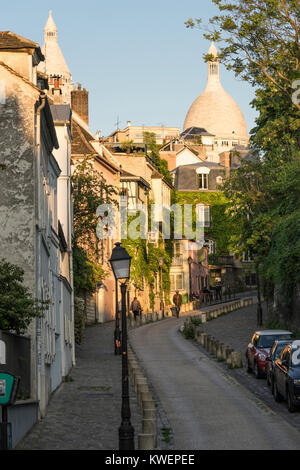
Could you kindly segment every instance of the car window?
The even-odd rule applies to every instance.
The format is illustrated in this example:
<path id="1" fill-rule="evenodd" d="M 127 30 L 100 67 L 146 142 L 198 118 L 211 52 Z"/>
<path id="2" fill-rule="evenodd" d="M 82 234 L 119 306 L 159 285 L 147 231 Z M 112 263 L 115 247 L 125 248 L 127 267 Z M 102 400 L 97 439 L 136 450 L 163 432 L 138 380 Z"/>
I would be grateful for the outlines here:
<path id="1" fill-rule="evenodd" d="M 258 347 L 263 348 L 270 348 L 273 346 L 274 342 L 276 339 L 280 339 L 280 336 L 282 337 L 283 335 L 261 335 L 258 342 Z M 283 336 L 287 337 L 286 336 L 286 335 Z"/>
<path id="2" fill-rule="evenodd" d="M 289 346 L 286 346 L 282 351 L 280 355 L 281 362 L 282 361 L 288 361 L 290 356 L 290 353 Z"/>
<path id="3" fill-rule="evenodd" d="M 280 355 L 280 354 L 284 347 L 286 347 L 289 343 L 287 342 L 285 343 L 277 343 L 277 345 L 275 345 L 276 349 L 274 353 L 274 358 L 277 359 Z"/>

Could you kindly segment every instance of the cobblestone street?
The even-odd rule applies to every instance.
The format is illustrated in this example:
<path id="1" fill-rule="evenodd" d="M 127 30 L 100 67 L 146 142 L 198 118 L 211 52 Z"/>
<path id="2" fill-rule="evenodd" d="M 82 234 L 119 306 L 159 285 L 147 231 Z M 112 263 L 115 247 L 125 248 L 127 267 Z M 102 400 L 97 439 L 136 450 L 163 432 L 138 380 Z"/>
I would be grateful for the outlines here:
<path id="1" fill-rule="evenodd" d="M 71 372 L 68 382 L 63 383 L 54 394 L 51 399 L 46 417 L 38 423 L 18 446 L 18 449 L 37 450 L 118 450 L 118 429 L 121 423 L 121 356 L 114 356 L 113 341 L 114 322 L 108 323 L 85 328 L 83 343 L 76 348 L 77 363 Z M 135 438 L 139 432 L 142 420 L 134 392 L 130 394 L 130 403 L 132 418 L 132 423 L 135 429 Z"/>
<path id="2" fill-rule="evenodd" d="M 258 401 L 257 402 L 264 412 L 270 413 L 274 412 L 279 414 L 288 422 L 300 431 L 300 411 L 293 413 L 288 413 L 286 402 L 276 403 L 265 379 L 257 380 L 253 374 L 247 372 L 245 353 L 248 344 L 255 330 L 266 329 L 266 326 L 257 327 L 257 303 L 219 317 L 202 325 L 203 330 L 228 346 L 243 353 L 243 368 L 231 370 L 227 368 L 225 364 L 219 363 L 221 369 L 223 369 L 236 380 L 243 385 L 254 394 Z M 212 356 L 197 344 L 195 343 L 202 351 L 216 361 Z M 265 312 L 265 306 L 263 306 L 263 319 Z M 194 315 L 198 313 L 193 312 Z"/>

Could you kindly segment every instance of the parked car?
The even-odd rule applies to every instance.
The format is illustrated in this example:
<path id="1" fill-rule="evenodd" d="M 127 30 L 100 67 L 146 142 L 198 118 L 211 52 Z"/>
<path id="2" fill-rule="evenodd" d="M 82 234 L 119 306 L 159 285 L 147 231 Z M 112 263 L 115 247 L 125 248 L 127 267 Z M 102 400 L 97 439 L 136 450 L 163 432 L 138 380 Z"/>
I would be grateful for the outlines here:
<path id="1" fill-rule="evenodd" d="M 246 356 L 248 371 L 253 371 L 257 379 L 265 377 L 266 373 L 266 359 L 270 354 L 270 350 L 275 340 L 282 339 L 287 339 L 292 338 L 292 332 L 285 330 L 261 330 L 254 333 L 250 343 L 248 345 L 246 352 Z"/>
<path id="2" fill-rule="evenodd" d="M 286 339 L 282 340 L 275 340 L 275 341 L 270 351 L 270 356 L 266 358 L 266 364 L 265 368 L 266 372 L 267 384 L 271 386 L 271 390 L 273 394 L 274 392 L 274 388 L 273 373 L 275 361 L 278 359 L 280 354 L 284 347 L 291 343 L 292 339 Z"/>
<path id="3" fill-rule="evenodd" d="M 290 412 L 294 412 L 298 406 L 300 406 L 300 340 L 296 340 L 284 347 L 279 357 L 275 362 L 273 375 L 274 379 L 274 399 L 278 402 L 283 400 L 287 400 L 287 407 Z"/>

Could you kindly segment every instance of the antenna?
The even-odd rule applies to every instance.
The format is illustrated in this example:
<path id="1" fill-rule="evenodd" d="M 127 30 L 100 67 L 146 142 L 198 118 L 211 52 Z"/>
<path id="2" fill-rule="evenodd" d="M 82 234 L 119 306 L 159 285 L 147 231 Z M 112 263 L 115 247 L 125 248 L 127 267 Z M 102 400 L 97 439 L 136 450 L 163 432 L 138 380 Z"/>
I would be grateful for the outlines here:
<path id="1" fill-rule="evenodd" d="M 117 116 L 117 120 L 115 124 L 115 125 L 117 128 L 117 130 L 119 130 L 120 120 L 119 121 L 119 116 Z"/>

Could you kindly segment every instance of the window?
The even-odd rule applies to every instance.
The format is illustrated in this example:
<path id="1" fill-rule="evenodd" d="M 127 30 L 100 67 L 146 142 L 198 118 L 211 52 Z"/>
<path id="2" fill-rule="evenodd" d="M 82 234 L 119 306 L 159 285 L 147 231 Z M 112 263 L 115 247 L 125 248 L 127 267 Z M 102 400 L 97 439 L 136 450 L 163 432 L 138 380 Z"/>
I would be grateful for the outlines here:
<path id="1" fill-rule="evenodd" d="M 171 274 L 170 276 L 171 286 L 171 291 L 182 290 L 183 290 L 183 273 L 179 273 L 175 274 Z"/>
<path id="2" fill-rule="evenodd" d="M 208 189 L 208 174 L 207 174 L 202 173 L 198 174 L 198 185 L 199 189 Z"/>
<path id="3" fill-rule="evenodd" d="M 217 64 L 213 63 L 211 63 L 210 66 L 210 74 L 212 75 L 216 75 L 218 70 L 217 68 Z"/>
<path id="4" fill-rule="evenodd" d="M 208 254 L 215 254 L 216 252 L 216 242 L 213 240 L 212 240 L 208 239 L 210 240 L 205 240 L 205 241 L 208 245 Z"/>
<path id="5" fill-rule="evenodd" d="M 246 252 L 243 252 L 243 254 L 242 261 L 247 262 L 255 261 L 254 260 L 253 256 L 250 251 Z"/>
<path id="6" fill-rule="evenodd" d="M 210 227 L 211 224 L 209 223 L 211 222 L 210 217 L 210 206 L 200 205 L 199 203 L 196 208 L 196 212 L 197 222 L 203 227 Z"/>
<path id="7" fill-rule="evenodd" d="M 255 286 L 257 285 L 257 281 L 256 274 L 254 273 L 250 274 L 249 274 L 245 276 L 245 284 L 248 286 Z"/>
<path id="8" fill-rule="evenodd" d="M 225 140 L 227 141 L 222 141 L 222 146 L 229 146 L 229 141 Z"/>

